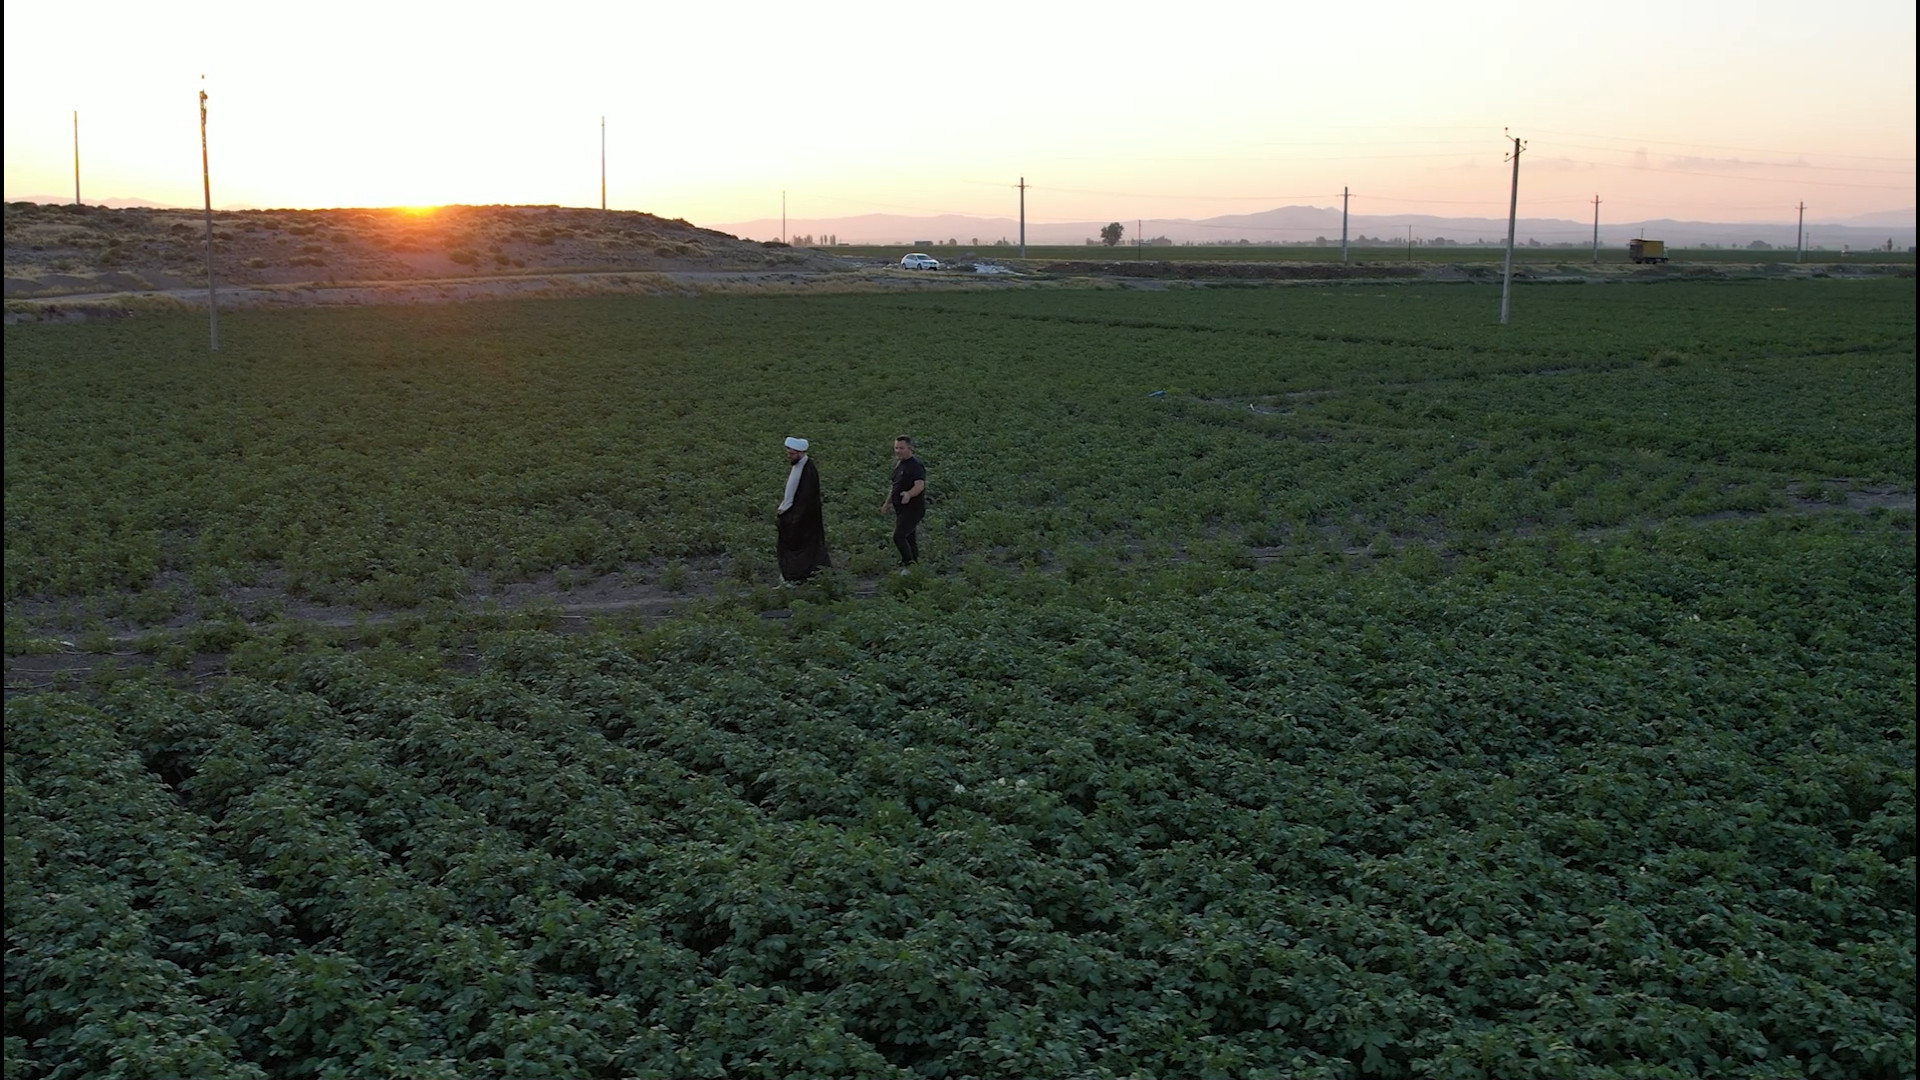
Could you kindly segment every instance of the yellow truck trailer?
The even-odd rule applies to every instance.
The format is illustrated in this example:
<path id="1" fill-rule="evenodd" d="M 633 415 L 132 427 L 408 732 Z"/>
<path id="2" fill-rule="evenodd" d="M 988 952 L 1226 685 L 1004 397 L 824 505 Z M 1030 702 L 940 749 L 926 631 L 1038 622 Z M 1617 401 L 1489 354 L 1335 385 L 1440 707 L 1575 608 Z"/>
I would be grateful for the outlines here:
<path id="1" fill-rule="evenodd" d="M 1659 240 L 1634 239 L 1629 242 L 1629 250 L 1632 261 L 1637 264 L 1648 263 L 1666 263 L 1668 259 L 1664 242 Z"/>

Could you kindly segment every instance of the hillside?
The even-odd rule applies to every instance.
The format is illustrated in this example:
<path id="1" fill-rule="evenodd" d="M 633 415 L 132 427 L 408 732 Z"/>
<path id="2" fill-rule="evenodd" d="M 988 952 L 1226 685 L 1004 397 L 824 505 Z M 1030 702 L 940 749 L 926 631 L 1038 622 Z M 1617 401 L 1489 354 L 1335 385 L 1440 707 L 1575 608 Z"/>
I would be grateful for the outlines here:
<path id="1" fill-rule="evenodd" d="M 524 277 L 556 273 L 831 270 L 844 264 L 828 255 L 765 246 L 646 213 L 554 207 L 454 206 L 425 210 L 387 209 L 265 210 L 222 211 L 214 213 L 215 277 L 221 288 L 394 283 Z M 10 300 L 66 297 L 90 294 L 205 289 L 206 249 L 204 213 L 192 210 L 46 205 L 17 202 L 4 206 L 5 297 Z"/>

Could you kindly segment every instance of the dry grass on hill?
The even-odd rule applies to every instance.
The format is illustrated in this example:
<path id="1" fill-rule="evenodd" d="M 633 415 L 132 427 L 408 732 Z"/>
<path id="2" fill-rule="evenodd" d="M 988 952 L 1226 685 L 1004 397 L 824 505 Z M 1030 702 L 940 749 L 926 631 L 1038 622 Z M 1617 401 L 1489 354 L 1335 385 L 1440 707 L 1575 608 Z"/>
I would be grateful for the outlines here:
<path id="1" fill-rule="evenodd" d="M 214 216 L 214 276 L 221 287 L 366 284 L 483 279 L 562 273 L 714 271 L 821 271 L 844 267 L 834 256 L 767 246 L 644 213 L 555 207 L 453 206 L 421 211 L 399 209 L 253 210 L 217 212 Z M 205 288 L 205 219 L 201 211 L 7 203 L 4 212 L 5 298 L 23 300 Z"/>

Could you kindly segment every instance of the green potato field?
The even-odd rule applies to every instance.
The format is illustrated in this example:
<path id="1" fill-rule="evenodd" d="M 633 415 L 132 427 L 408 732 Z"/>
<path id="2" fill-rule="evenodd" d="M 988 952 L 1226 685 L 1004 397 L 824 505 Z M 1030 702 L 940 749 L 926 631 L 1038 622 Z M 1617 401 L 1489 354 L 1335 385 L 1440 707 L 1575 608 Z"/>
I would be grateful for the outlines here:
<path id="1" fill-rule="evenodd" d="M 1903 1078 L 1915 1075 L 1915 293 L 1912 277 L 1522 286 L 1502 328 L 1496 286 L 1416 284 L 625 298 L 229 313 L 210 354 L 204 320 L 170 317 L 6 328 L 5 1080 L 99 1077 Z M 773 519 L 792 433 L 812 439 L 836 569 L 804 587 L 776 590 Z M 932 492 L 918 569 L 896 577 L 883 499 L 895 434 L 916 436 Z M 673 604 L 585 603 L 653 589 Z"/>

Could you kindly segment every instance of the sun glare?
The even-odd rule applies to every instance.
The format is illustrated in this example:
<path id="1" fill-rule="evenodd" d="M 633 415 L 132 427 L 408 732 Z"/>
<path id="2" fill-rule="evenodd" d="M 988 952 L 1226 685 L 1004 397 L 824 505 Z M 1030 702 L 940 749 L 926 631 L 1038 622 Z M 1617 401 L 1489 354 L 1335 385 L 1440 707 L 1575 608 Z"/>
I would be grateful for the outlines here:
<path id="1" fill-rule="evenodd" d="M 398 207 L 394 208 L 399 212 L 408 216 L 421 217 L 433 215 L 442 208 L 437 205 L 416 205 Z"/>

